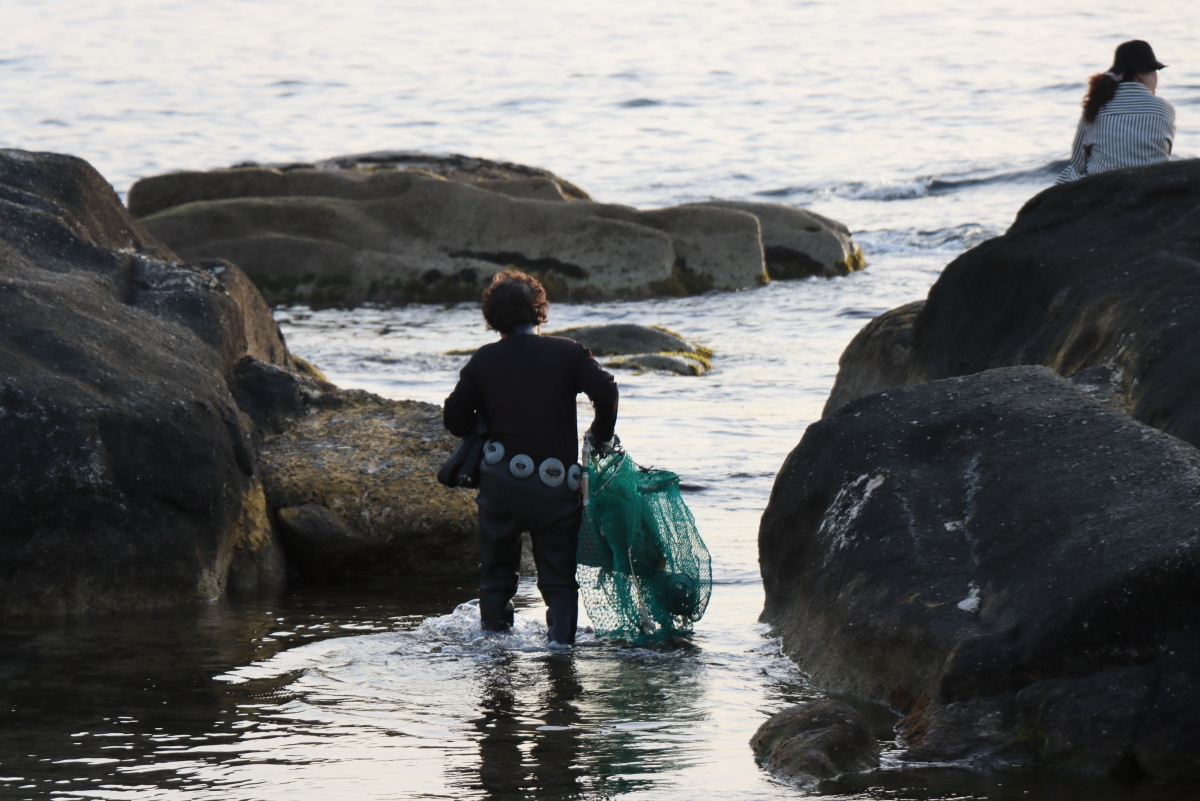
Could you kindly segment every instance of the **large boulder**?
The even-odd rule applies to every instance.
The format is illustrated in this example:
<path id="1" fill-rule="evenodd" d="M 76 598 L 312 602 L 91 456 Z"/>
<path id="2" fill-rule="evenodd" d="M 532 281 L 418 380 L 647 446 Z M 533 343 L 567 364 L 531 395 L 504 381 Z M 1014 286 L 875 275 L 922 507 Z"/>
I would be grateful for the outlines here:
<path id="1" fill-rule="evenodd" d="M 270 301 L 349 305 L 365 301 L 392 302 L 472 300 L 497 270 L 511 265 L 539 276 L 554 299 L 573 300 L 651 295 L 681 295 L 755 287 L 769 280 L 768 265 L 777 277 L 845 274 L 863 263 L 844 226 L 809 212 L 775 204 L 718 202 L 648 210 L 591 202 L 581 190 L 544 171 L 512 165 L 465 170 L 466 157 L 430 157 L 419 154 L 377 154 L 380 158 L 352 157 L 305 165 L 248 166 L 205 172 L 178 173 L 143 179 L 130 188 L 130 206 L 156 235 L 186 258 L 227 258 L 250 274 Z"/>
<path id="2" fill-rule="evenodd" d="M 436 472 L 458 442 L 443 427 L 440 407 L 412 401 L 390 401 L 364 392 L 319 388 L 325 391 L 303 403 L 308 411 L 287 423 L 279 434 L 266 438 L 261 449 L 261 467 L 268 505 L 277 514 L 288 560 L 305 574 L 324 576 L 389 572 L 409 578 L 477 578 L 479 565 L 477 511 L 471 491 L 447 488 L 436 483 Z"/>
<path id="3" fill-rule="evenodd" d="M 184 262 L 130 217 L 104 179 L 82 160 L 68 156 L 0 150 L 0 267 L 0 518 L 0 615 L 123 610 L 210 600 L 228 591 L 278 591 L 288 568 L 319 574 L 389 570 L 406 575 L 464 576 L 477 566 L 473 505 L 468 494 L 435 485 L 432 475 L 456 444 L 442 429 L 437 408 L 339 390 L 288 350 L 264 300 L 247 276 L 227 261 Z"/>
<path id="4" fill-rule="evenodd" d="M 238 268 L 221 262 L 186 264 L 127 213 L 113 190 L 88 163 L 70 156 L 0 150 L 0 367 L 0 615 L 148 607 L 216 597 L 230 587 L 271 588 L 282 580 L 282 556 L 269 519 L 253 450 L 254 426 L 236 404 L 229 387 L 237 363 L 246 356 L 286 368 L 289 356 L 267 307 Z"/>
<path id="5" fill-rule="evenodd" d="M 767 596 L 763 617 L 782 634 L 784 649 L 817 684 L 887 703 L 906 715 L 900 732 L 915 758 L 965 758 L 987 752 L 1087 773 L 1186 778 L 1200 776 L 1200 644 L 1196 629 L 1200 598 L 1200 450 L 1111 409 L 1045 367 L 1014 367 L 900 388 L 854 400 L 810 427 L 779 473 L 759 533 L 760 564 Z"/>
<path id="6" fill-rule="evenodd" d="M 1103 173 L 1042 191 L 1023 207 L 1009 231 L 963 254 L 946 267 L 917 315 L 905 314 L 862 335 L 882 338 L 877 346 L 852 345 L 868 357 L 844 360 L 838 378 L 839 397 L 830 399 L 829 414 L 853 394 L 868 394 L 895 385 L 970 374 L 991 368 L 1019 364 L 1040 364 L 1091 383 L 1102 374 L 1108 404 L 1139 420 L 1197 445 L 1200 440 L 1200 313 L 1200 160 L 1185 160 Z M 889 345 L 901 336 L 898 325 L 911 322 L 907 345 L 899 350 Z M 854 393 L 839 391 L 853 385 Z"/>
<path id="7" fill-rule="evenodd" d="M 262 164 L 247 162 L 226 170 L 173 172 L 136 181 L 128 192 L 128 207 L 133 215 L 140 218 L 186 203 L 208 200 L 289 195 L 317 195 L 358 199 L 389 196 L 389 181 L 406 172 L 418 172 L 515 196 L 557 201 L 591 200 L 582 189 L 544 169 L 460 155 L 399 151 L 379 151 L 331 158 L 312 163 Z M 301 174 L 298 180 L 280 180 L 277 176 L 293 172 Z M 359 183 L 336 180 L 339 175 L 359 178 Z M 321 176 L 333 176 L 334 180 L 323 180 Z"/>
<path id="8" fill-rule="evenodd" d="M 861 249 L 854 244 L 849 230 L 844 224 L 808 210 L 782 204 L 744 201 L 717 200 L 687 205 L 732 209 L 752 214 L 759 220 L 766 267 L 771 280 L 782 280 L 815 277 L 838 277 L 865 268 L 865 260 Z"/>
<path id="9" fill-rule="evenodd" d="M 228 258 L 250 273 L 270 301 L 338 302 L 473 299 L 495 271 L 511 264 L 538 275 L 554 297 L 589 298 L 656 292 L 686 294 L 689 287 L 731 289 L 758 285 L 765 277 L 755 217 L 726 210 L 640 212 L 625 207 L 520 199 L 414 172 L 386 174 L 392 193 L 384 197 L 357 199 L 328 196 L 299 196 L 299 189 L 277 196 L 199 201 L 168 209 L 143 219 L 148 229 L 188 259 Z M 366 184 L 356 173 L 316 173 L 290 171 L 273 177 L 298 184 L 311 176 L 351 185 Z M 710 248 L 691 244 L 704 237 Z"/>

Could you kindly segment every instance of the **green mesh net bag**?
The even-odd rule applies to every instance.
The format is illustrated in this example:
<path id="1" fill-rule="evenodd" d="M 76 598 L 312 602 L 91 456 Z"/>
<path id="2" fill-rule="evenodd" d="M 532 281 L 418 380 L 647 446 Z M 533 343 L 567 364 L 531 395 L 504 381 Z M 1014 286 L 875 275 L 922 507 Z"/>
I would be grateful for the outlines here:
<path id="1" fill-rule="evenodd" d="M 691 514 L 681 497 L 678 476 L 670 471 L 639 467 L 620 447 L 603 457 L 585 452 L 588 487 L 577 553 L 577 576 L 584 605 L 599 637 L 633 640 L 687 633 L 705 612 L 711 593 L 711 560 Z"/>

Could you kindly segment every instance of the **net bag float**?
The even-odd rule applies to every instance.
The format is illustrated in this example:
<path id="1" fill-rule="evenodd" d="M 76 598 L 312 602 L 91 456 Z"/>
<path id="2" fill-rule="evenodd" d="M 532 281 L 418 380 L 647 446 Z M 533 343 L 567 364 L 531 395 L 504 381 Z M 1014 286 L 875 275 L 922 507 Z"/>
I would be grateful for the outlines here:
<path id="1" fill-rule="evenodd" d="M 580 595 L 598 636 L 632 641 L 688 633 L 704 613 L 712 591 L 711 558 L 679 490 L 679 476 L 669 471 L 638 466 L 618 443 L 614 450 L 601 456 L 584 447 L 586 497 L 577 553 L 577 577 Z"/>

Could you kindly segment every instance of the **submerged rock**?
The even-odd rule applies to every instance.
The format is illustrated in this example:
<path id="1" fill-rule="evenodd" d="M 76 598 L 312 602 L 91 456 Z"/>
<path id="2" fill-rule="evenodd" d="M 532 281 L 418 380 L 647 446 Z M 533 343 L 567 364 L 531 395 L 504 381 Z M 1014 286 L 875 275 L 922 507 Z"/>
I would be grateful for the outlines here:
<path id="1" fill-rule="evenodd" d="M 1200 502 L 1200 451 L 1106 407 L 1045 367 L 1014 367 L 896 389 L 854 400 L 810 427 L 779 473 L 759 533 L 760 566 L 767 596 L 763 617 L 782 635 L 785 651 L 817 684 L 885 703 L 907 715 L 900 730 L 912 753 L 956 759 L 1036 760 L 1058 768 L 1099 775 L 1127 773 L 1174 779 L 1195 776 L 1200 713 L 1200 647 L 1195 647 L 1195 612 L 1200 606 L 1200 531 L 1194 521 Z M 1096 729 L 1108 731 L 1106 747 L 1095 747 Z M 946 743 L 966 740 L 969 747 L 952 754 Z"/>
<path id="2" fill-rule="evenodd" d="M 335 390 L 263 444 L 259 455 L 268 505 L 278 510 L 282 538 L 290 561 L 308 575 L 391 573 L 409 578 L 474 577 L 478 574 L 478 531 L 475 505 L 470 491 L 444 488 L 435 480 L 438 469 L 458 442 L 443 427 L 440 407 L 412 401 L 391 401 L 360 391 Z"/>
<path id="3" fill-rule="evenodd" d="M 751 745 L 759 762 L 773 774 L 785 781 L 803 786 L 811 786 L 821 779 L 830 779 L 844 773 L 870 770 L 879 766 L 879 745 L 862 715 L 844 702 L 825 699 L 791 707 L 774 715 L 762 725 L 751 740 Z"/>
<path id="4" fill-rule="evenodd" d="M 616 357 L 603 362 L 606 367 L 644 371 L 660 371 L 693 376 L 706 374 L 711 368 L 712 350 L 689 342 L 680 335 L 662 327 L 631 324 L 610 324 L 597 326 L 585 326 L 559 330 L 547 334 L 575 339 L 598 357 Z"/>
<path id="5" fill-rule="evenodd" d="M 130 189 L 130 205 L 154 234 L 187 258 L 229 258 L 248 272 L 271 302 L 304 302 L 316 305 L 475 299 L 497 269 L 513 266 L 539 276 L 553 299 L 574 300 L 653 295 L 684 295 L 755 287 L 769 280 L 767 265 L 780 277 L 842 274 L 863 264 L 844 226 L 808 212 L 772 204 L 714 202 L 643 211 L 623 206 L 591 202 L 581 190 L 542 170 L 473 159 L 387 153 L 337 159 L 310 165 L 245 166 L 224 170 L 171 174 L 140 180 Z M 765 251 L 762 231 L 770 231 Z"/>
<path id="6" fill-rule="evenodd" d="M 959 256 L 944 270 L 913 320 L 901 355 L 891 345 L 915 309 L 909 305 L 887 324 L 869 324 L 846 352 L 827 414 L 854 395 L 880 391 L 892 380 L 898 385 L 945 378 L 1008 365 L 1040 364 L 1094 387 L 1102 370 L 1103 396 L 1110 406 L 1191 443 L 1200 445 L 1200 282 L 1200 242 L 1194 234 L 1200 223 L 1200 161 L 1192 159 L 1103 173 L 1042 191 L 1023 207 L 1009 231 Z"/>
<path id="7" fill-rule="evenodd" d="M 253 451 L 254 426 L 237 405 L 229 389 L 236 363 L 247 356 L 286 367 L 289 356 L 267 307 L 238 268 L 221 262 L 185 264 L 127 213 L 112 189 L 88 163 L 70 156 L 3 149 L 0 153 L 0 240 L 0 320 L 0 516 L 5 521 L 0 538 L 0 615 L 146 608 L 217 597 L 228 588 L 269 589 L 281 584 L 283 562 L 268 514 Z"/>
<path id="8" fill-rule="evenodd" d="M 695 347 L 680 335 L 661 327 L 621 323 L 592 326 L 582 326 L 548 332 L 549 336 L 561 336 L 576 340 L 598 357 L 667 352 L 685 352 L 696 351 Z"/>

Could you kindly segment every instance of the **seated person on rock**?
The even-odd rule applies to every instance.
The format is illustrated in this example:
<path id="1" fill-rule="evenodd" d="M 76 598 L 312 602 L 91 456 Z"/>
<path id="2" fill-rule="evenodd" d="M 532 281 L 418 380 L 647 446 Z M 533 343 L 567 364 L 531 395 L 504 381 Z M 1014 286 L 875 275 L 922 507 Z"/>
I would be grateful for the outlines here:
<path id="1" fill-rule="evenodd" d="M 1132 40 L 1117 46 L 1110 71 L 1091 76 L 1083 104 L 1083 113 L 1076 132 L 1069 163 L 1055 182 L 1059 184 L 1109 170 L 1161 162 L 1169 159 L 1176 131 L 1174 107 L 1167 101 L 1156 96 L 1159 70 L 1167 66 L 1158 62 L 1150 45 L 1146 41 Z"/>
<path id="2" fill-rule="evenodd" d="M 475 433 L 479 414 L 489 429 L 476 500 L 479 507 L 481 563 L 480 598 L 481 623 L 485 630 L 504 631 L 512 626 L 515 611 L 511 601 L 518 587 L 522 532 L 531 533 L 539 589 L 547 605 L 548 638 L 554 643 L 567 646 L 575 641 L 579 584 L 575 581 L 577 544 L 582 515 L 575 398 L 582 391 L 591 399 L 596 414 L 587 435 L 600 451 L 613 439 L 619 391 L 613 377 L 598 365 L 589 351 L 572 339 L 539 336 L 538 326 L 546 321 L 549 304 L 538 280 L 512 269 L 497 274 L 483 295 L 482 311 L 487 327 L 500 333 L 500 340 L 480 347 L 462 369 L 458 383 L 444 403 L 444 426 L 459 438 Z"/>

